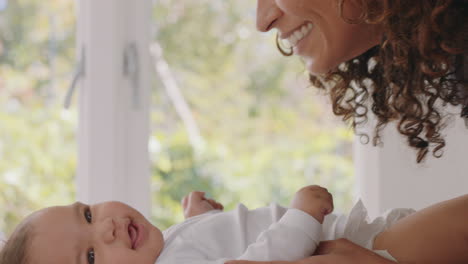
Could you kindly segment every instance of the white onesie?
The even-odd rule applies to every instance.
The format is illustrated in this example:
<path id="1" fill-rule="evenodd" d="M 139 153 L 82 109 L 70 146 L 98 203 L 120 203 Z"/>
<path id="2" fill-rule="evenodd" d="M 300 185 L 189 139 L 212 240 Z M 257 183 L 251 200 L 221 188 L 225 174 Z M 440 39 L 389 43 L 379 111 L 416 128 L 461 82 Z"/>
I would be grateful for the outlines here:
<path id="1" fill-rule="evenodd" d="M 280 260 L 289 261 L 301 259 L 310 256 L 315 250 L 320 240 L 331 240 L 343 237 L 371 250 L 374 237 L 379 233 L 402 217 L 412 212 L 405 209 L 394 209 L 385 216 L 377 219 L 371 223 L 367 223 L 367 212 L 361 202 L 357 202 L 348 217 L 334 214 L 326 216 L 323 225 L 311 216 L 297 209 L 288 209 L 275 204 L 253 210 L 249 210 L 240 203 L 236 209 L 226 212 L 215 210 L 202 215 L 192 217 L 181 223 L 173 226 L 163 232 L 165 243 L 164 248 L 157 260 L 156 264 L 224 264 L 225 261 L 233 259 L 256 260 L 261 261 Z M 387 258 L 394 260 L 386 251 L 375 252 Z"/>

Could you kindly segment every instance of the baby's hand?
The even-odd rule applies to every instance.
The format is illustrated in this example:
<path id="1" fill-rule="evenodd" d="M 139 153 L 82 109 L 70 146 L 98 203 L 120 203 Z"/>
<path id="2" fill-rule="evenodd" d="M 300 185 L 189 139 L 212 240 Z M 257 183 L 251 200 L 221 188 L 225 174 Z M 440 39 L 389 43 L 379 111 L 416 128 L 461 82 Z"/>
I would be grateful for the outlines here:
<path id="1" fill-rule="evenodd" d="M 324 216 L 332 212 L 334 207 L 333 206 L 333 198 L 331 194 L 324 188 L 317 185 L 311 185 L 302 188 L 296 193 L 290 207 L 301 210 L 307 213 L 312 216 L 321 223 L 323 223 Z"/>
<path id="2" fill-rule="evenodd" d="M 205 198 L 205 192 L 198 191 L 194 191 L 182 198 L 182 206 L 184 211 L 184 215 L 185 219 L 194 216 L 202 214 L 212 210 L 222 210 L 224 209 L 223 205 L 219 203 L 212 199 Z"/>

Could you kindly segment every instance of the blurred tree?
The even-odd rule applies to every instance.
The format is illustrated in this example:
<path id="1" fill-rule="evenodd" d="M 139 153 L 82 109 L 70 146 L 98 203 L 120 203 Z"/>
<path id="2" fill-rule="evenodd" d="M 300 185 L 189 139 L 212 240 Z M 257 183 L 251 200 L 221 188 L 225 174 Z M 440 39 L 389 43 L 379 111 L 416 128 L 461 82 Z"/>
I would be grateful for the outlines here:
<path id="1" fill-rule="evenodd" d="M 154 84 L 152 116 L 152 134 L 149 144 L 153 166 L 152 188 L 153 192 L 152 220 L 163 228 L 181 220 L 180 198 L 194 189 L 203 190 L 226 205 L 228 209 L 240 201 L 251 207 L 262 206 L 271 201 L 287 205 L 295 191 L 306 184 L 324 184 L 335 194 L 336 207 L 344 211 L 350 207 L 352 201 L 353 173 L 351 155 L 351 132 L 333 118 L 326 100 L 314 89 L 308 87 L 302 64 L 295 59 L 284 59 L 274 48 L 274 35 L 255 33 L 255 6 L 251 0 L 222 1 L 200 0 L 156 0 L 154 4 L 154 42 L 162 47 L 163 59 L 169 66 L 171 82 L 176 83 L 192 121 L 184 123 L 181 111 L 176 111 L 174 100 L 169 97 L 161 75 Z M 72 202 L 74 195 L 73 177 L 76 166 L 76 145 L 75 140 L 76 110 L 67 111 L 61 110 L 61 99 L 70 79 L 74 57 L 75 31 L 74 1 L 62 0 L 8 0 L 0 10 L 0 206 L 7 209 L 0 212 L 0 230 L 10 231 L 13 225 L 27 213 L 40 207 Z M 188 133 L 190 122 L 194 122 L 197 132 L 203 140 L 200 150 L 194 149 Z"/>
<path id="2" fill-rule="evenodd" d="M 72 202 L 74 197 L 74 173 L 76 166 L 76 145 L 75 140 L 76 110 L 64 111 L 62 107 L 62 98 L 69 81 L 73 65 L 75 33 L 74 1 L 52 0 L 46 2 L 35 0 L 12 0 L 3 2 L 0 12 L 0 208 L 0 230 L 8 232 L 27 214 L 42 207 Z"/>
<path id="3" fill-rule="evenodd" d="M 206 141 L 205 147 L 201 153 L 194 152 L 191 147 L 186 125 L 167 93 L 166 82 L 155 82 L 152 117 L 153 133 L 151 148 L 154 168 L 153 185 L 153 221 L 164 227 L 182 219 L 179 201 L 187 192 L 198 188 L 207 192 L 224 203 L 228 209 L 240 201 L 251 207 L 263 206 L 272 200 L 287 206 L 296 189 L 308 184 L 324 184 L 335 194 L 336 207 L 345 212 L 351 206 L 354 180 L 351 153 L 352 133 L 333 117 L 326 99 L 307 84 L 303 66 L 299 61 L 284 59 L 274 48 L 274 36 L 258 34 L 255 30 L 255 7 L 250 0 L 226 1 L 192 0 L 159 0 L 154 3 L 155 42 L 162 47 L 165 60 L 170 68 L 171 75 L 184 97 L 200 130 L 201 137 Z"/>

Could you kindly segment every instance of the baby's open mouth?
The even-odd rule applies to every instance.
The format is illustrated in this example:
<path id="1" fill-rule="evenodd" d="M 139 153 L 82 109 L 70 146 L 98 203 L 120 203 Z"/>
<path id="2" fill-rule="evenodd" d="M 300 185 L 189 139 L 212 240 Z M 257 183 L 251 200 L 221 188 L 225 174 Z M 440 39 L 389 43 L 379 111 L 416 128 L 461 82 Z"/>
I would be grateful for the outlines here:
<path id="1" fill-rule="evenodd" d="M 138 225 L 134 224 L 133 221 L 128 225 L 128 232 L 131 242 L 131 247 L 132 249 L 136 249 L 137 245 L 138 241 L 139 243 L 140 238 Z"/>

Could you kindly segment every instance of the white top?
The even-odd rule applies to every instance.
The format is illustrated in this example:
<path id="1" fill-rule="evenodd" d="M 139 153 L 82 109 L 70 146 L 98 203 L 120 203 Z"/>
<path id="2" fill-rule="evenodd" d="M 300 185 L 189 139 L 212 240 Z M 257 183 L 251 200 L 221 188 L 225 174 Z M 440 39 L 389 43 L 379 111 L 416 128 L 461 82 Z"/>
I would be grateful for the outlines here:
<path id="1" fill-rule="evenodd" d="M 244 205 L 239 204 L 236 209 L 228 212 L 214 211 L 188 219 L 182 223 L 171 227 L 164 232 L 165 246 L 156 263 L 161 264 L 222 264 L 228 260 L 234 259 L 261 260 L 297 260 L 311 255 L 320 241 L 322 227 L 316 219 L 304 212 L 296 209 L 288 209 L 275 204 L 249 211 Z"/>
<path id="2" fill-rule="evenodd" d="M 316 219 L 299 210 L 285 208 L 275 204 L 249 211 L 242 203 L 234 210 L 226 212 L 215 210 L 202 215 L 192 217 L 181 223 L 173 226 L 163 232 L 165 243 L 164 249 L 155 263 L 159 264 L 223 264 L 227 260 L 237 259 L 266 261 L 275 260 L 293 261 L 311 256 L 320 240 L 332 240 L 340 238 L 345 238 L 359 245 L 371 250 L 375 236 L 403 217 L 415 211 L 410 209 L 394 209 L 369 223 L 366 209 L 360 200 L 353 208 L 348 216 L 332 214 L 326 217 L 322 226 Z M 387 251 L 373 251 L 391 260 L 395 260 Z"/>

